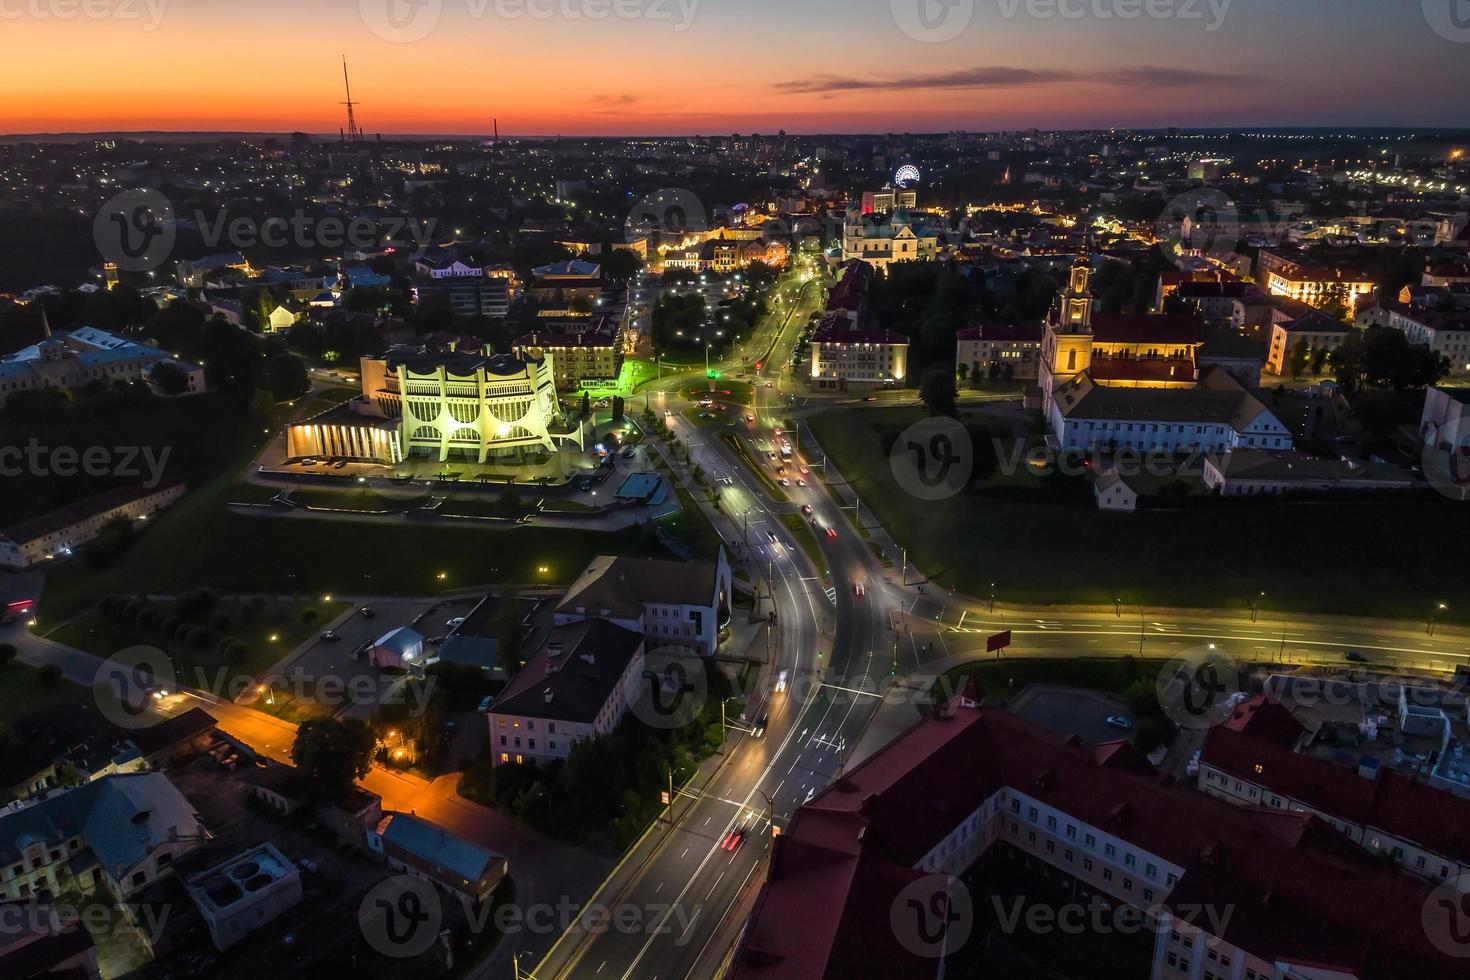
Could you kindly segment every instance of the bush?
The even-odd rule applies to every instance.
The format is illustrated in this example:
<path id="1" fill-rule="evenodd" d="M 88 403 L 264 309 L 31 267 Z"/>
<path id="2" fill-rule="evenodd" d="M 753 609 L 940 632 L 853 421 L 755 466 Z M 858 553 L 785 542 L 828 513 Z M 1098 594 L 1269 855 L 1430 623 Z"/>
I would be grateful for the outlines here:
<path id="1" fill-rule="evenodd" d="M 61 682 L 63 677 L 62 668 L 55 664 L 46 664 L 39 669 L 38 674 L 38 680 L 45 687 L 52 688 L 56 687 Z"/>
<path id="2" fill-rule="evenodd" d="M 140 614 L 148 606 L 142 599 L 134 598 L 126 601 L 120 610 L 122 619 L 130 622 L 134 622 L 138 621 Z"/>
<path id="3" fill-rule="evenodd" d="M 210 588 L 201 588 L 188 591 L 180 595 L 176 602 L 176 610 L 182 615 L 188 618 L 199 618 L 207 615 L 214 611 L 219 601 L 219 594 Z"/>
<path id="4" fill-rule="evenodd" d="M 310 625 L 317 621 L 319 614 L 315 609 L 307 609 L 302 612 L 300 618 L 302 623 L 306 625 Z"/>
<path id="5" fill-rule="evenodd" d="M 188 629 L 183 639 L 191 649 L 200 650 L 207 649 L 216 642 L 216 634 L 211 630 L 202 626 L 195 626 Z"/>
<path id="6" fill-rule="evenodd" d="M 227 662 L 235 666 L 243 665 L 249 658 L 251 654 L 251 648 L 249 644 L 238 638 L 232 637 L 225 637 L 219 644 L 218 651 Z"/>
<path id="7" fill-rule="evenodd" d="M 136 617 L 137 624 L 152 630 L 158 628 L 165 619 L 165 611 L 150 605 L 145 605 Z"/>
<path id="8" fill-rule="evenodd" d="M 181 619 L 175 628 L 171 631 L 171 635 L 176 639 L 182 641 L 186 641 L 191 632 L 196 629 L 204 629 L 204 627 L 198 627 L 186 621 Z"/>
<path id="9" fill-rule="evenodd" d="M 160 627 L 161 631 L 170 635 L 175 635 L 184 621 L 182 617 L 177 614 L 171 614 L 164 618 Z"/>
<path id="10" fill-rule="evenodd" d="M 231 616 L 226 612 L 221 611 L 215 614 L 210 621 L 211 626 L 218 631 L 222 632 L 226 630 L 231 626 L 232 622 Z"/>
<path id="11" fill-rule="evenodd" d="M 13 644 L 5 643 L 0 645 L 0 667 L 15 659 L 18 655 L 18 650 Z"/>

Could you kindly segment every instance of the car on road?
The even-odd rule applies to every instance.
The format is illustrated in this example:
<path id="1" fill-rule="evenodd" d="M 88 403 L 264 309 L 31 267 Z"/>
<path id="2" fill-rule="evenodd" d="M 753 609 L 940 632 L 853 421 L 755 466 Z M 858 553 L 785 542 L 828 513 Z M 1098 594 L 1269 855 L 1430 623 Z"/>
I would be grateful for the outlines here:
<path id="1" fill-rule="evenodd" d="M 830 526 L 826 528 L 826 534 L 828 538 L 834 539 L 838 537 L 838 533 L 835 527 L 830 527 Z"/>
<path id="2" fill-rule="evenodd" d="M 1367 663 L 1367 658 L 1357 651 L 1350 650 L 1345 652 L 1344 656 L 1347 661 L 1354 663 Z"/>
<path id="3" fill-rule="evenodd" d="M 631 459 L 635 457 L 636 453 L 636 449 L 633 447 L 628 447 L 621 455 L 623 459 Z"/>
<path id="4" fill-rule="evenodd" d="M 877 401 L 876 396 L 870 395 L 863 398 L 864 402 L 873 402 Z"/>
<path id="5" fill-rule="evenodd" d="M 775 451 L 767 451 L 768 460 L 775 461 L 777 457 Z"/>
<path id="6" fill-rule="evenodd" d="M 1125 717 L 1117 715 L 1107 716 L 1106 723 L 1111 726 L 1126 731 L 1131 731 L 1134 727 L 1133 721 Z"/>
<path id="7" fill-rule="evenodd" d="M 579 485 L 579 490 L 582 492 L 586 492 L 592 490 L 593 486 L 593 481 L 589 480 L 583 480 Z"/>
<path id="8" fill-rule="evenodd" d="M 789 677 L 789 671 L 782 669 L 778 675 L 775 687 L 774 689 L 775 693 L 783 693 L 787 690 Z"/>
<path id="9" fill-rule="evenodd" d="M 360 613 L 363 619 L 369 620 L 375 618 L 376 613 L 371 606 L 365 606 L 361 608 Z"/>
<path id="10" fill-rule="evenodd" d="M 724 837 L 721 843 L 721 848 L 732 853 L 738 850 L 745 840 L 748 835 L 749 827 L 743 823 L 739 828 L 733 830 Z"/>
<path id="11" fill-rule="evenodd" d="M 452 631 L 460 626 L 466 621 L 465 617 L 454 617 L 446 622 L 446 627 Z"/>
<path id="12" fill-rule="evenodd" d="M 803 514 L 810 515 L 813 513 L 813 508 L 808 504 L 803 504 L 800 509 Z"/>
<path id="13" fill-rule="evenodd" d="M 781 477 L 778 481 L 779 485 L 783 487 L 790 487 L 791 483 L 790 479 L 786 477 Z"/>
<path id="14" fill-rule="evenodd" d="M 779 545 L 779 541 L 777 536 L 775 532 L 768 530 L 766 533 L 769 540 L 772 544 Z"/>
<path id="15" fill-rule="evenodd" d="M 863 597 L 866 593 L 865 584 L 860 581 L 855 583 L 854 584 L 854 595 L 858 597 Z"/>
<path id="16" fill-rule="evenodd" d="M 805 488 L 808 485 L 804 479 L 798 478 L 796 481 L 796 486 Z"/>
<path id="17" fill-rule="evenodd" d="M 769 717 L 768 714 L 762 714 L 755 724 L 753 730 L 754 737 L 759 738 L 763 738 L 766 732 Z"/>
<path id="18" fill-rule="evenodd" d="M 478 713 L 483 714 L 489 713 L 496 697 L 492 695 L 482 699 L 477 709 Z"/>
<path id="19" fill-rule="evenodd" d="M 755 415 L 748 413 L 745 416 L 747 423 L 755 423 Z"/>
<path id="20" fill-rule="evenodd" d="M 341 636 L 334 630 L 329 629 L 323 631 L 320 635 L 321 640 L 328 641 L 336 641 L 341 639 Z"/>

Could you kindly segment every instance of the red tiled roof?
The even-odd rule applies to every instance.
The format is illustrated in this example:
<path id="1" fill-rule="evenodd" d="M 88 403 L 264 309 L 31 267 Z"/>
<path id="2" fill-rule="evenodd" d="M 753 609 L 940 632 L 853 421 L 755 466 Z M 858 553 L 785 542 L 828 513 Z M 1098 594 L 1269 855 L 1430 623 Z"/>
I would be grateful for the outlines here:
<path id="1" fill-rule="evenodd" d="M 961 330 L 956 334 L 958 340 L 986 340 L 1006 342 L 1040 342 L 1043 334 L 1041 325 L 1023 326 L 1012 324 L 993 324 L 989 325 L 978 325 Z"/>
<path id="2" fill-rule="evenodd" d="M 1470 801 L 1388 769 L 1371 780 L 1336 764 L 1291 751 L 1273 743 L 1224 727 L 1215 727 L 1206 735 L 1201 761 L 1303 803 L 1333 817 L 1376 828 L 1461 862 L 1470 860 Z"/>
<path id="3" fill-rule="evenodd" d="M 1245 735 L 1288 749 L 1293 749 L 1306 730 L 1285 706 L 1263 694 L 1239 703 L 1225 723 L 1225 727 Z"/>
<path id="4" fill-rule="evenodd" d="M 1100 313 L 1093 316 L 1092 327 L 1095 339 L 1102 343 L 1155 343 L 1196 344 L 1202 341 L 1203 322 L 1200 314 L 1108 314 Z"/>
<path id="5" fill-rule="evenodd" d="M 1337 961 L 1344 953 L 1375 968 L 1361 977 L 1456 976 L 1461 964 L 1446 961 L 1430 947 L 1417 920 L 1431 889 L 1373 860 L 1311 815 L 1236 807 L 1158 777 L 1132 749 L 1118 742 L 1090 749 L 1074 738 L 1064 740 L 1001 710 L 960 708 L 950 718 L 930 717 L 852 770 L 800 810 L 774 848 L 770 868 L 730 974 L 738 980 L 936 975 L 937 962 L 921 960 L 895 939 L 889 920 L 891 905 L 929 851 L 998 790 L 1009 787 L 1186 869 L 1169 901 L 1192 896 L 1214 902 L 1250 895 L 1252 907 L 1222 930 L 1263 955 Z M 1332 949 L 1314 936 L 1355 936 L 1358 946 Z M 1292 914 L 1257 915 L 1275 902 Z M 1410 965 L 1411 974 L 1397 973 L 1395 963 Z"/>
<path id="6" fill-rule="evenodd" d="M 1148 358 L 1110 358 L 1094 357 L 1089 367 L 1089 373 L 1094 380 L 1102 384 L 1147 383 L 1159 383 L 1166 382 L 1187 383 L 1195 381 L 1197 374 L 1195 365 L 1190 359 Z"/>

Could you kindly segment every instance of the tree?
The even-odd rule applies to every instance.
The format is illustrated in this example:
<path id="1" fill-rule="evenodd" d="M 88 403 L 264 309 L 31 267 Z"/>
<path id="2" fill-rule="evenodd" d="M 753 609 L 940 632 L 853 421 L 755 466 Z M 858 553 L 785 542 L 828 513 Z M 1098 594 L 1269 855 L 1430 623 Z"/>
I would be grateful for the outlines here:
<path id="1" fill-rule="evenodd" d="M 0 668 L 18 656 L 18 651 L 15 645 L 8 643 L 0 644 Z"/>
<path id="2" fill-rule="evenodd" d="M 277 401 L 285 401 L 300 397 L 309 391 L 310 385 L 304 363 L 294 354 L 282 352 L 271 358 L 266 365 L 266 385 Z"/>
<path id="3" fill-rule="evenodd" d="M 954 372 L 948 365 L 938 364 L 926 369 L 921 379 L 919 393 L 931 416 L 944 415 L 957 417 L 957 392 Z"/>
<path id="4" fill-rule="evenodd" d="M 1288 350 L 1288 367 L 1293 378 L 1299 377 L 1308 364 L 1311 354 L 1310 345 L 1304 340 L 1299 340 Z"/>
<path id="5" fill-rule="evenodd" d="M 585 390 L 582 394 L 580 414 L 583 419 L 590 418 L 592 410 L 591 405 L 590 393 Z"/>
<path id="6" fill-rule="evenodd" d="M 55 664 L 45 664 L 38 669 L 38 680 L 43 687 L 54 688 L 59 685 L 63 677 L 62 668 Z"/>
<path id="7" fill-rule="evenodd" d="M 957 365 L 957 375 L 959 384 L 963 385 L 967 381 L 969 373 L 969 364 L 962 362 Z"/>
<path id="8" fill-rule="evenodd" d="M 511 677 L 518 673 L 522 666 L 525 629 L 518 597 L 513 591 L 502 596 L 500 608 L 497 613 L 497 650 L 501 666 L 507 677 Z"/>
<path id="9" fill-rule="evenodd" d="M 632 278 L 642 266 L 642 261 L 633 250 L 626 248 L 609 247 L 604 249 L 601 259 L 602 271 L 605 279 L 617 282 L 626 282 Z"/>
<path id="10" fill-rule="evenodd" d="M 181 395 L 188 390 L 189 374 L 175 361 L 164 361 L 154 365 L 151 374 L 151 381 L 158 391 L 163 395 L 171 397 Z"/>
<path id="11" fill-rule="evenodd" d="M 1326 346 L 1320 346 L 1312 350 L 1311 363 L 1311 373 L 1315 376 L 1320 376 L 1324 371 L 1330 352 Z"/>
<path id="12" fill-rule="evenodd" d="M 317 797 L 329 802 L 341 802 L 353 791 L 356 782 L 369 772 L 375 744 L 373 733 L 366 723 L 358 719 L 319 718 L 303 722 L 298 729 L 291 751 L 291 757 L 307 784 L 313 787 Z"/>

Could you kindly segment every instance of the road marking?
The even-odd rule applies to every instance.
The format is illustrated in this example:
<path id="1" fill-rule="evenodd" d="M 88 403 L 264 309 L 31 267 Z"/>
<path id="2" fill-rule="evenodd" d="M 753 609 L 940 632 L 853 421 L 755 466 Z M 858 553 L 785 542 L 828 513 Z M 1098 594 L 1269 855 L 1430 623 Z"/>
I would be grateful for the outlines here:
<path id="1" fill-rule="evenodd" d="M 600 975 L 607 962 L 605 959 L 599 966 L 595 972 L 596 974 Z"/>
<path id="2" fill-rule="evenodd" d="M 708 901 L 723 878 L 725 872 L 722 870 L 706 896 L 706 901 Z M 734 859 L 734 855 L 732 855 L 732 863 Z"/>
<path id="3" fill-rule="evenodd" d="M 690 848 L 686 847 L 684 851 L 681 853 L 680 857 L 681 861 L 685 856 L 686 857 L 688 853 Z"/>

